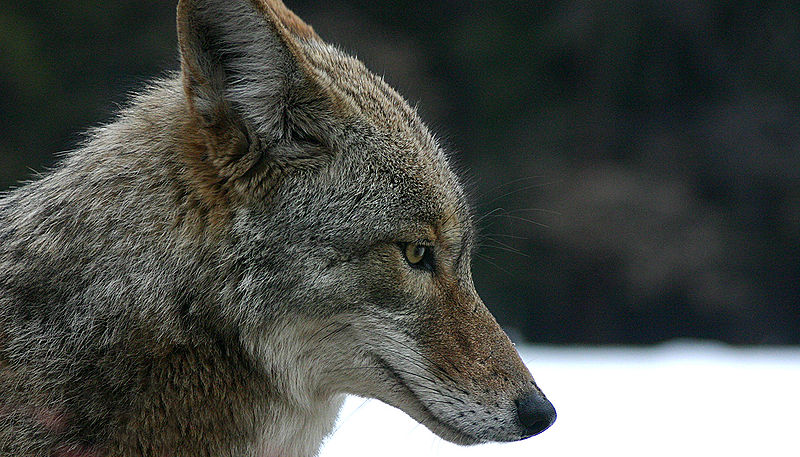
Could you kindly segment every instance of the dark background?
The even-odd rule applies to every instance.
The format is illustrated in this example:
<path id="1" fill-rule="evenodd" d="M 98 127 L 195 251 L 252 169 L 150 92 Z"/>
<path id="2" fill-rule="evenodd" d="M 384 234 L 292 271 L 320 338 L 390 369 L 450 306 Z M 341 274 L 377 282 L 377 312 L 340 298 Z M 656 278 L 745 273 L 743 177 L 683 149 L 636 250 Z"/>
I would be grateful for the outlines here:
<path id="1" fill-rule="evenodd" d="M 473 273 L 480 293 L 506 329 L 531 341 L 555 343 L 650 343 L 678 337 L 707 338 L 742 344 L 800 344 L 800 25 L 800 10 L 793 2 L 693 1 L 459 1 L 288 0 L 288 5 L 315 27 L 322 37 L 357 55 L 419 108 L 424 119 L 447 144 L 472 193 L 483 238 Z M 0 1 L 0 189 L 6 189 L 55 163 L 59 152 L 74 148 L 83 129 L 109 120 L 121 102 L 147 80 L 177 66 L 173 2 L 162 0 Z"/>

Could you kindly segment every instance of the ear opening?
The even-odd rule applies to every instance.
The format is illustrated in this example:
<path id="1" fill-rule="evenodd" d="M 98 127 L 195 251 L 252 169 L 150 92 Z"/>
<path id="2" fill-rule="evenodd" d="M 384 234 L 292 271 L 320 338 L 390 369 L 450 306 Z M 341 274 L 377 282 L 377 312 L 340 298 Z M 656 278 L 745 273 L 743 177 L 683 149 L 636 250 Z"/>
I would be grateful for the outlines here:
<path id="1" fill-rule="evenodd" d="M 206 117 L 214 111 L 210 105 L 222 103 L 238 108 L 244 117 L 253 117 L 256 124 L 263 124 L 265 120 L 280 121 L 282 111 L 287 107 L 287 97 L 291 91 L 304 83 L 303 57 L 295 38 L 277 19 L 270 8 L 251 0 L 181 0 L 178 5 L 178 33 L 185 90 L 194 109 Z"/>
<path id="2" fill-rule="evenodd" d="M 179 0 L 177 20 L 183 83 L 189 110 L 202 139 L 193 141 L 193 150 L 202 150 L 198 157 L 192 159 L 212 168 L 203 175 L 213 174 L 220 185 L 237 180 L 252 183 L 262 182 L 263 178 L 253 175 L 262 170 L 291 167 L 293 157 L 305 164 L 322 154 L 322 144 L 313 133 L 295 120 L 311 120 L 316 114 L 330 112 L 330 99 L 314 78 L 302 49 L 301 41 L 318 39 L 312 28 L 301 21 L 278 0 Z"/>

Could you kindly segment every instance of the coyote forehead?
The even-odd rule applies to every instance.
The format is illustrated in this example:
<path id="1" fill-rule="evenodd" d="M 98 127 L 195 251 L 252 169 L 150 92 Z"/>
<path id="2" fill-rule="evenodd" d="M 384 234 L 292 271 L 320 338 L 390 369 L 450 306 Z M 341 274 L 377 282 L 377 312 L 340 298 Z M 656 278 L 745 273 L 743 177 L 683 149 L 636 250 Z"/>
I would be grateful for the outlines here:
<path id="1" fill-rule="evenodd" d="M 309 67 L 315 76 L 336 101 L 336 107 L 345 124 L 350 122 L 367 124 L 367 129 L 359 131 L 358 145 L 349 146 L 351 157 L 353 148 L 361 147 L 364 151 L 365 171 L 389 173 L 409 184 L 407 192 L 419 196 L 440 196 L 442 201 L 437 203 L 439 216 L 446 220 L 458 210 L 462 220 L 467 216 L 467 207 L 460 184 L 450 167 L 445 153 L 418 115 L 401 96 L 382 79 L 367 69 L 360 61 L 317 39 L 301 42 Z M 422 206 L 434 206 L 432 202 Z"/>
<path id="2" fill-rule="evenodd" d="M 419 142 L 418 146 L 434 149 L 433 139 L 417 114 L 397 92 L 382 79 L 367 69 L 362 62 L 344 53 L 337 48 L 315 39 L 301 43 L 308 58 L 308 67 L 327 89 L 341 102 L 344 116 L 350 114 L 364 116 L 377 128 L 391 132 L 414 133 Z"/>

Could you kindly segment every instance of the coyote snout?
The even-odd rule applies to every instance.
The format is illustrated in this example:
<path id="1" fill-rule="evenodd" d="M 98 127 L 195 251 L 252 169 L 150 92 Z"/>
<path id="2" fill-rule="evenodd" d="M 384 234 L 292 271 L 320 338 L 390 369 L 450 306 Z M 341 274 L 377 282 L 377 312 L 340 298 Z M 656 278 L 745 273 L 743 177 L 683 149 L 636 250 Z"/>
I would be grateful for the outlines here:
<path id="1" fill-rule="evenodd" d="M 431 317 L 421 329 L 426 334 L 415 342 L 403 337 L 404 328 L 384 331 L 381 335 L 388 344 L 377 351 L 383 354 L 375 356 L 377 364 L 386 370 L 388 382 L 384 379 L 371 391 L 356 391 L 352 393 L 377 397 L 403 410 L 444 438 L 460 444 L 472 444 L 490 441 L 515 441 L 541 433 L 557 419 L 555 409 L 536 385 L 527 369 L 523 366 L 510 342 L 481 304 L 477 309 L 464 309 L 463 315 L 437 320 L 443 316 Z"/>
<path id="2" fill-rule="evenodd" d="M 346 392 L 377 398 L 401 409 L 443 438 L 461 444 L 520 440 L 542 432 L 555 421 L 555 411 L 474 289 L 470 268 L 475 230 L 464 193 L 441 147 L 406 101 L 358 61 L 326 43 L 278 0 L 179 0 L 177 14 L 181 70 L 147 87 L 111 124 L 97 129 L 50 174 L 0 197 L 0 457 L 71 455 L 130 457 L 314 456 L 331 429 Z"/>

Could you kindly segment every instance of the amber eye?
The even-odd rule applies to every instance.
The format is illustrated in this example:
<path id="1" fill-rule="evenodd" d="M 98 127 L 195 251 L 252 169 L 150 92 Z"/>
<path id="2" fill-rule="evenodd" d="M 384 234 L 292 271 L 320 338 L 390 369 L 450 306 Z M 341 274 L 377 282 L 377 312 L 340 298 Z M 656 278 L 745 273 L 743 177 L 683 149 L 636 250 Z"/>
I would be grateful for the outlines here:
<path id="1" fill-rule="evenodd" d="M 426 252 L 428 248 L 422 245 L 411 243 L 406 245 L 404 252 L 407 260 L 411 265 L 417 265 L 421 263 L 425 257 Z"/>

